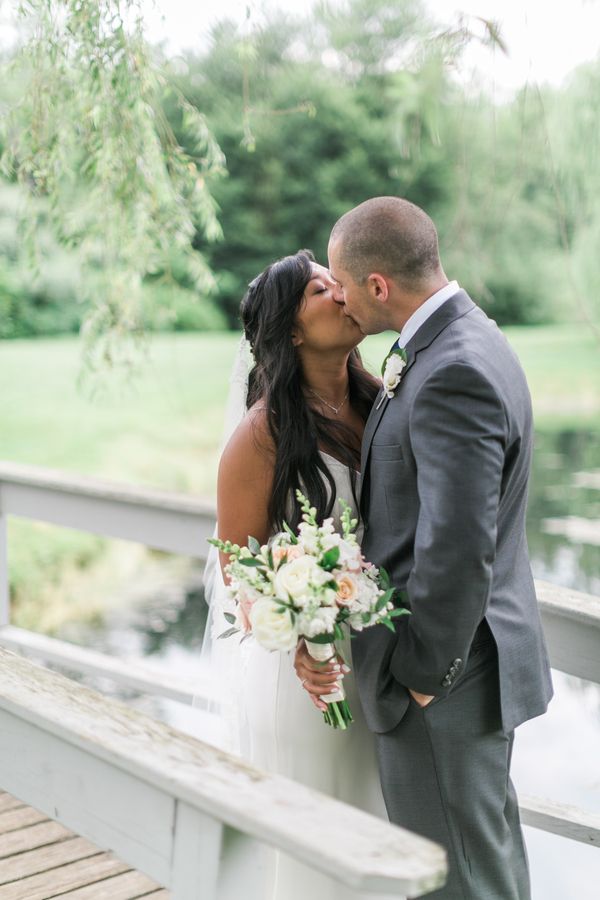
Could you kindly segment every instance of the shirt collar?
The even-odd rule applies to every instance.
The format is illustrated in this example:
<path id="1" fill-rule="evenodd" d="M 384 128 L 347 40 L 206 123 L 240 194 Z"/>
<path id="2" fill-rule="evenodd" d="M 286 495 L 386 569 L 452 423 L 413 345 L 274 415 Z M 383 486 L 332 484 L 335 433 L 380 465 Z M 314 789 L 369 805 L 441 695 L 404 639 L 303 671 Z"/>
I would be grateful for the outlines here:
<path id="1" fill-rule="evenodd" d="M 417 331 L 434 312 L 441 307 L 444 302 L 457 293 L 460 289 L 457 281 L 453 280 L 429 297 L 409 318 L 403 327 L 397 342 L 398 346 L 404 348 Z"/>

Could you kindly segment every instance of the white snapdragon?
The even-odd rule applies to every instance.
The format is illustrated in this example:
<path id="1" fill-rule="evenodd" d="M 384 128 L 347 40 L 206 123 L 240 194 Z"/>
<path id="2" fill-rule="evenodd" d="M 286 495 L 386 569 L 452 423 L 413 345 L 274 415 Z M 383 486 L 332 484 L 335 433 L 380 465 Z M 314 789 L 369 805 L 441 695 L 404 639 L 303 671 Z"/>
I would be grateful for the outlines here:
<path id="1" fill-rule="evenodd" d="M 300 542 L 306 553 L 316 555 L 319 553 L 319 528 L 302 521 L 298 527 Z"/>
<path id="2" fill-rule="evenodd" d="M 337 566 L 350 569 L 351 571 L 360 572 L 362 568 L 362 557 L 359 545 L 354 541 L 341 538 L 338 544 L 340 554 Z"/>
<path id="3" fill-rule="evenodd" d="M 322 634 L 332 634 L 338 613 L 337 605 L 330 607 L 319 607 L 304 614 L 300 614 L 298 618 L 298 628 L 299 632 L 309 639 Z"/>

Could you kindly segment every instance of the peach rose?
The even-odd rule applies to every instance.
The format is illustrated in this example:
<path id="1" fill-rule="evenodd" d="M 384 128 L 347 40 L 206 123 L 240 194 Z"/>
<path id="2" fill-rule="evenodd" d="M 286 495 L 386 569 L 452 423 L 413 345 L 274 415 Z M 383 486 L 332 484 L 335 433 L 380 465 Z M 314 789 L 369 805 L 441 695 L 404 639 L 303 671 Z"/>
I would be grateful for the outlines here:
<path id="1" fill-rule="evenodd" d="M 358 588 L 355 579 L 349 574 L 345 574 L 336 579 L 338 588 L 337 590 L 336 601 L 340 606 L 346 606 L 357 598 L 358 594 Z"/>
<path id="2" fill-rule="evenodd" d="M 274 547 L 272 550 L 273 559 L 275 567 L 277 567 L 283 558 L 287 556 L 287 563 L 304 555 L 304 550 L 298 545 L 289 544 L 291 545 L 286 545 Z"/>

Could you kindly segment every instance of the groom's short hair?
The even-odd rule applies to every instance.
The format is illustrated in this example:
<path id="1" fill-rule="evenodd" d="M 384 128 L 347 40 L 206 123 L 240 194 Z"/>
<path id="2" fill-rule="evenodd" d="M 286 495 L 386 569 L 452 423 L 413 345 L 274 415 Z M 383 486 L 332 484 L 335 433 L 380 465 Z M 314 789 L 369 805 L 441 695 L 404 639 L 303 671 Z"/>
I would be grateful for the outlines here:
<path id="1" fill-rule="evenodd" d="M 393 278 L 406 288 L 418 287 L 441 269 L 437 231 L 432 220 L 421 208 L 404 199 L 391 196 L 383 196 L 367 200 L 342 216 L 333 227 L 330 239 L 338 244 L 340 266 L 358 283 L 363 284 L 372 272 L 378 272 Z"/>

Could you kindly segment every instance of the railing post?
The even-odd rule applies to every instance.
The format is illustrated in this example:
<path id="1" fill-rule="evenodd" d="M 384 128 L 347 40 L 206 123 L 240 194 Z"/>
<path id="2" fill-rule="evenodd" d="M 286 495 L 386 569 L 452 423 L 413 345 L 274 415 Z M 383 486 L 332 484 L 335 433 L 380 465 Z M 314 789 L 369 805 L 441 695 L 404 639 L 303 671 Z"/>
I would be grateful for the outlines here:
<path id="1" fill-rule="evenodd" d="M 0 626 L 7 625 L 10 623 L 10 602 L 9 583 L 8 560 L 8 543 L 7 518 L 0 507 Z"/>
<path id="2" fill-rule="evenodd" d="M 179 799 L 176 805 L 171 880 L 169 884 L 172 900 L 217 900 L 221 847 L 223 824 Z"/>

